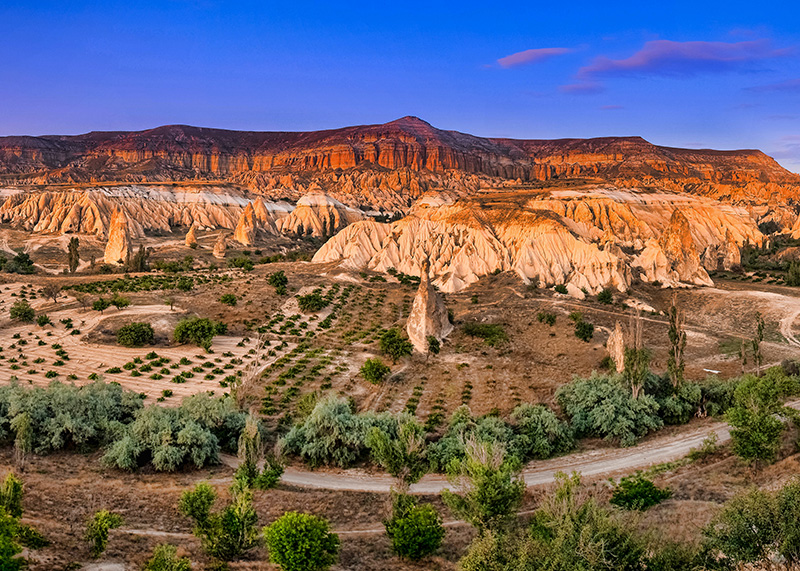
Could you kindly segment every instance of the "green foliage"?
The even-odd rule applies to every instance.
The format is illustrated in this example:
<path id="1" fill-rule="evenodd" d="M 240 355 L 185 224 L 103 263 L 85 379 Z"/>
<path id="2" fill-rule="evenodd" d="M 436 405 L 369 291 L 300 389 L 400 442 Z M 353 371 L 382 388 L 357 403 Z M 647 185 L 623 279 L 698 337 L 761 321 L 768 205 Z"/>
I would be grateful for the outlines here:
<path id="1" fill-rule="evenodd" d="M 453 460 L 448 468 L 448 474 L 452 479 L 467 483 L 459 495 L 446 490 L 442 491 L 442 498 L 445 503 L 455 514 L 471 524 L 481 533 L 488 531 L 499 531 L 515 520 L 525 489 L 524 481 L 519 477 L 521 465 L 516 457 L 506 457 L 504 448 L 497 444 L 470 439 L 465 443 L 466 455 L 464 460 Z"/>
<path id="2" fill-rule="evenodd" d="M 119 310 L 123 308 L 127 307 L 131 304 L 130 298 L 125 297 L 118 294 L 116 294 L 110 299 L 110 304 L 114 306 Z"/>
<path id="3" fill-rule="evenodd" d="M 524 459 L 544 459 L 571 450 L 574 445 L 574 441 L 571 428 L 554 414 L 552 410 L 543 405 L 522 404 L 514 409 L 512 413 L 512 419 L 515 425 L 517 434 L 517 446 Z"/>
<path id="4" fill-rule="evenodd" d="M 619 482 L 613 485 L 613 491 L 610 503 L 619 507 L 629 510 L 636 510 L 643 511 L 671 497 L 672 493 L 669 489 L 663 489 L 658 487 L 649 479 L 640 473 L 634 475 L 623 477 Z"/>
<path id="5" fill-rule="evenodd" d="M 211 346 L 214 336 L 224 333 L 226 327 L 224 324 L 205 318 L 195 317 L 181 320 L 175 328 L 173 336 L 176 342 L 181 343 L 186 343 L 191 342 L 208 351 Z"/>
<path id="6" fill-rule="evenodd" d="M 428 470 L 424 429 L 411 414 L 401 413 L 397 420 L 397 426 L 388 431 L 385 427 L 374 426 L 366 433 L 365 444 L 370 451 L 373 460 L 400 481 L 402 491 L 419 480 Z"/>
<path id="7" fill-rule="evenodd" d="M 236 450 L 236 442 L 245 424 L 246 415 L 238 410 L 231 398 L 213 398 L 205 392 L 182 399 L 180 407 L 170 408 L 153 405 L 139 410 L 134 421 L 123 428 L 102 459 L 108 465 L 127 470 L 134 470 L 150 461 L 157 471 L 174 471 L 190 463 L 198 468 L 218 462 L 220 449 Z"/>
<path id="8" fill-rule="evenodd" d="M 108 542 L 109 530 L 117 528 L 122 526 L 124 522 L 120 515 L 102 509 L 94 514 L 87 524 L 85 535 L 86 540 L 91 544 L 91 553 L 94 558 L 99 557 L 106 549 Z"/>
<path id="9" fill-rule="evenodd" d="M 191 571 L 191 560 L 187 557 L 180 557 L 175 546 L 168 544 L 160 544 L 155 548 L 152 556 L 147 562 L 144 567 L 144 571 Z"/>
<path id="10" fill-rule="evenodd" d="M 226 293 L 221 296 L 219 300 L 222 303 L 229 306 L 234 307 L 237 305 L 238 300 L 236 295 L 231 293 Z"/>
<path id="11" fill-rule="evenodd" d="M 379 384 L 387 377 L 390 372 L 390 368 L 383 363 L 379 358 L 372 358 L 366 360 L 362 366 L 360 372 L 364 379 L 373 384 Z"/>
<path id="12" fill-rule="evenodd" d="M 0 568 L 4 571 L 16 571 L 25 567 L 25 560 L 21 558 L 17 557 L 22 551 L 18 535 L 18 520 L 10 515 L 0 508 Z"/>
<path id="13" fill-rule="evenodd" d="M 49 317 L 45 314 L 41 314 L 36 317 L 36 322 L 38 326 L 43 327 L 47 325 L 52 324 L 52 322 Z"/>
<path id="14" fill-rule="evenodd" d="M 781 489 L 774 491 L 764 491 L 753 488 L 729 501 L 704 530 L 706 548 L 712 552 L 723 556 L 734 565 L 743 566 L 748 564 L 769 566 L 775 559 L 784 558 L 786 569 L 793 568 L 800 562 L 800 479 L 794 478 Z"/>
<path id="15" fill-rule="evenodd" d="M 537 315 L 537 319 L 540 323 L 544 323 L 552 327 L 556 322 L 556 314 L 549 312 L 539 312 Z"/>
<path id="16" fill-rule="evenodd" d="M 384 523 L 387 535 L 392 542 L 392 549 L 400 557 L 416 561 L 434 553 L 441 545 L 445 532 L 440 516 L 433 506 L 429 504 L 419 506 L 415 498 L 406 494 L 393 494 L 393 510 L 392 517 Z"/>
<path id="17" fill-rule="evenodd" d="M 734 406 L 727 410 L 724 417 L 732 427 L 731 434 L 734 454 L 746 461 L 758 461 L 771 462 L 775 460 L 780 444 L 780 438 L 784 428 L 783 423 L 774 415 L 781 410 L 780 388 L 772 374 L 762 377 L 746 376 L 737 385 L 734 395 Z"/>
<path id="18" fill-rule="evenodd" d="M 785 280 L 787 285 L 794 287 L 800 286 L 800 262 L 791 262 L 789 266 Z"/>
<path id="19" fill-rule="evenodd" d="M 22 505 L 23 491 L 23 483 L 10 471 L 0 487 L 0 506 L 6 511 L 4 512 L 14 518 L 21 518 L 23 511 Z"/>
<path id="20" fill-rule="evenodd" d="M 106 300 L 106 299 L 101 297 L 94 301 L 92 305 L 92 309 L 101 313 L 111 305 L 110 301 Z"/>
<path id="21" fill-rule="evenodd" d="M 324 571 L 336 562 L 339 549 L 339 537 L 331 531 L 327 520 L 313 515 L 294 512 L 288 512 L 264 529 L 264 540 L 269 553 L 270 561 L 280 566 L 283 571 Z"/>
<path id="22" fill-rule="evenodd" d="M 399 329 L 395 327 L 385 332 L 380 339 L 380 350 L 386 355 L 391 358 L 394 363 L 399 359 L 412 353 L 413 346 L 407 338 L 403 337 Z"/>
<path id="23" fill-rule="evenodd" d="M 683 381 L 685 366 L 684 358 L 683 356 L 687 340 L 687 336 L 683 326 L 683 315 L 677 306 L 675 297 L 674 297 L 668 313 L 669 323 L 668 337 L 670 342 L 670 348 L 667 366 L 670 379 L 674 388 L 678 388 Z"/>
<path id="24" fill-rule="evenodd" d="M 652 396 L 643 394 L 636 398 L 623 386 L 618 377 L 593 374 L 589 379 L 577 378 L 556 390 L 556 398 L 564 412 L 570 419 L 576 436 L 596 436 L 611 440 L 618 440 L 622 446 L 630 446 L 649 432 L 661 428 L 663 421 L 658 415 L 659 405 Z"/>
<path id="25" fill-rule="evenodd" d="M 118 344 L 128 347 L 140 347 L 154 342 L 155 338 L 155 333 L 152 327 L 149 323 L 139 322 L 135 322 L 122 326 L 117 332 L 116 336 Z"/>
<path id="26" fill-rule="evenodd" d="M 342 467 L 348 467 L 362 457 L 367 450 L 365 437 L 372 427 L 377 427 L 395 437 L 398 429 L 398 418 L 388 413 L 377 414 L 371 413 L 355 414 L 350 403 L 346 399 L 332 395 L 319 401 L 309 416 L 302 423 L 294 425 L 279 443 L 285 452 L 300 457 L 313 467 L 324 465 L 336 465 Z"/>
<path id="27" fill-rule="evenodd" d="M 9 273 L 24 274 L 28 275 L 34 273 L 34 265 L 29 255 L 23 252 L 20 252 L 13 258 L 4 264 L 4 270 Z"/>
<path id="28" fill-rule="evenodd" d="M 436 442 L 432 443 L 429 447 L 428 455 L 433 469 L 445 472 L 454 461 L 461 462 L 465 460 L 467 456 L 466 443 L 470 440 L 489 444 L 498 448 L 502 447 L 506 455 L 522 460 L 522 454 L 512 426 L 496 416 L 472 417 L 469 408 L 465 405 L 461 405 L 452 415 L 444 435 Z"/>
<path id="29" fill-rule="evenodd" d="M 440 354 L 441 348 L 441 342 L 437 337 L 429 334 L 426 338 L 427 348 L 429 353 L 436 355 Z"/>
<path id="30" fill-rule="evenodd" d="M 288 279 L 283 270 L 278 271 L 270 274 L 267 279 L 268 284 L 276 288 L 276 289 L 281 288 L 285 289 L 288 285 Z"/>
<path id="31" fill-rule="evenodd" d="M 602 304 L 613 304 L 613 293 L 609 289 L 604 289 L 598 293 L 597 297 L 597 301 Z"/>
<path id="32" fill-rule="evenodd" d="M 486 344 L 491 347 L 496 347 L 508 341 L 509 338 L 503 325 L 499 324 L 473 323 L 468 323 L 463 326 L 464 333 L 472 337 L 477 337 L 483 339 Z"/>
<path id="33" fill-rule="evenodd" d="M 213 557 L 222 561 L 231 561 L 238 558 L 247 551 L 255 547 L 257 540 L 257 515 L 252 505 L 252 492 L 240 482 L 234 482 L 230 489 L 231 503 L 219 512 L 212 512 L 211 508 L 216 500 L 216 493 L 207 483 L 200 483 L 192 490 L 188 490 L 183 493 L 179 502 L 179 511 L 195 521 L 194 534 L 201 539 L 204 550 Z"/>
<path id="34" fill-rule="evenodd" d="M 566 295 L 568 292 L 567 288 L 565 284 L 558 284 L 553 287 L 555 292 Z"/>
<path id="35" fill-rule="evenodd" d="M 249 257 L 245 256 L 238 256 L 233 258 L 228 261 L 228 266 L 231 268 L 239 268 L 245 271 L 251 271 L 254 267 L 254 263 Z"/>
<path id="36" fill-rule="evenodd" d="M 315 291 L 306 295 L 297 296 L 298 305 L 301 311 L 306 313 L 313 312 L 318 312 L 330 304 L 329 300 L 322 296 L 319 291 Z"/>
<path id="37" fill-rule="evenodd" d="M 585 342 L 589 342 L 593 337 L 594 329 L 594 325 L 581 319 L 575 322 L 574 329 L 574 333 L 577 338 Z"/>
<path id="38" fill-rule="evenodd" d="M 33 322 L 35 317 L 35 312 L 28 302 L 29 301 L 23 299 L 15 302 L 10 309 L 10 319 L 25 322 Z"/>

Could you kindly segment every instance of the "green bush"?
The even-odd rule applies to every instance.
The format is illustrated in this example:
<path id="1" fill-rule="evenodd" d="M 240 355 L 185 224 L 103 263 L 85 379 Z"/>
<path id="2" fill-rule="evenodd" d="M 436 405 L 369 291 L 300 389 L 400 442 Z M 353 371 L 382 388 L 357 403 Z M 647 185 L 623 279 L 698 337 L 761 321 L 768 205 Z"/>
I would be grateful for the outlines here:
<path id="1" fill-rule="evenodd" d="M 226 293 L 220 297 L 219 301 L 224 304 L 232 307 L 236 306 L 238 301 L 237 296 L 231 293 Z"/>
<path id="2" fill-rule="evenodd" d="M 35 317 L 35 312 L 28 302 L 29 301 L 23 299 L 15 302 L 10 309 L 10 319 L 25 322 L 33 322 Z"/>
<path id="3" fill-rule="evenodd" d="M 306 313 L 319 311 L 329 305 L 329 301 L 322 296 L 320 292 L 316 291 L 306 295 L 298 296 L 297 299 L 300 310 Z"/>
<path id="4" fill-rule="evenodd" d="M 147 562 L 144 567 L 144 571 L 191 571 L 192 566 L 191 561 L 188 557 L 179 557 L 175 546 L 168 544 L 160 544 L 155 549 L 152 556 Z"/>
<path id="5" fill-rule="evenodd" d="M 28 274 L 34 274 L 34 265 L 29 255 L 23 252 L 19 252 L 15 257 L 5 263 L 3 268 L 7 273 Z"/>
<path id="6" fill-rule="evenodd" d="M 47 325 L 52 324 L 52 322 L 49 317 L 45 314 L 41 314 L 36 317 L 36 322 L 38 326 L 43 327 Z"/>
<path id="7" fill-rule="evenodd" d="M 624 387 L 619 377 L 594 374 L 586 380 L 578 378 L 556 390 L 556 398 L 565 414 L 570 418 L 576 437 L 591 436 L 603 437 L 608 440 L 618 440 L 622 446 L 631 446 L 641 437 L 664 426 L 659 414 L 659 405 L 651 395 L 643 394 L 634 399 L 629 390 Z"/>
<path id="8" fill-rule="evenodd" d="M 154 343 L 155 337 L 155 333 L 152 327 L 149 323 L 139 322 L 134 322 L 123 326 L 117 332 L 116 336 L 118 344 L 128 347 L 140 347 L 145 345 Z"/>
<path id="9" fill-rule="evenodd" d="M 387 535 L 391 539 L 393 551 L 400 557 L 416 561 L 434 553 L 441 545 L 445 532 L 440 516 L 431 504 L 419 505 L 414 497 L 404 494 L 395 494 L 393 500 L 393 510 L 392 517 L 384 523 Z"/>
<path id="10" fill-rule="evenodd" d="M 734 454 L 746 461 L 761 461 L 769 463 L 774 461 L 777 455 L 784 426 L 781 420 L 776 415 L 782 409 L 781 397 L 783 396 L 781 386 L 772 375 L 757 377 L 747 375 L 739 382 L 734 392 L 734 405 L 725 412 L 725 418 L 732 427 L 731 436 Z"/>
<path id="11" fill-rule="evenodd" d="M 585 342 L 589 342 L 593 337 L 594 329 L 594 325 L 581 319 L 575 322 L 574 331 L 575 336 L 579 339 Z"/>
<path id="12" fill-rule="evenodd" d="M 85 535 L 86 539 L 91 545 L 91 553 L 94 558 L 99 557 L 106 549 L 108 542 L 109 530 L 123 526 L 123 518 L 119 515 L 102 509 L 94 514 L 87 524 Z"/>
<path id="13" fill-rule="evenodd" d="M 110 304 L 114 306 L 119 310 L 129 306 L 131 302 L 130 298 L 125 297 L 118 294 L 116 294 L 110 299 Z"/>
<path id="14" fill-rule="evenodd" d="M 360 372 L 364 379 L 373 384 L 379 384 L 387 377 L 390 372 L 390 368 L 383 363 L 379 358 L 370 358 L 361 367 Z"/>
<path id="15" fill-rule="evenodd" d="M 463 326 L 463 332 L 472 337 L 477 337 L 483 339 L 488 346 L 495 347 L 510 340 L 502 324 L 498 324 L 472 323 L 468 323 Z"/>
<path id="16" fill-rule="evenodd" d="M 386 355 L 391 358 L 395 364 L 399 358 L 412 354 L 413 346 L 409 340 L 401 335 L 399 328 L 392 328 L 385 332 L 380 339 L 380 350 Z"/>
<path id="17" fill-rule="evenodd" d="M 227 328 L 223 323 L 213 321 L 207 318 L 202 318 L 197 317 L 180 320 L 174 331 L 174 338 L 176 342 L 181 343 L 191 342 L 208 351 L 210 349 L 214 336 L 224 333 Z"/>
<path id="18" fill-rule="evenodd" d="M 517 435 L 517 442 L 516 446 L 524 459 L 545 459 L 572 449 L 574 445 L 574 440 L 571 428 L 557 417 L 548 407 L 541 405 L 522 404 L 514 409 L 511 416 L 514 423 Z"/>
<path id="19" fill-rule="evenodd" d="M 280 270 L 269 275 L 267 279 L 268 284 L 276 288 L 276 290 L 281 287 L 285 291 L 288 284 L 288 279 L 283 270 Z"/>
<path id="20" fill-rule="evenodd" d="M 650 480 L 640 473 L 635 475 L 623 477 L 619 482 L 613 485 L 613 492 L 609 503 L 628 510 L 634 510 L 643 511 L 671 497 L 672 493 L 669 489 L 663 489 L 658 487 Z"/>
<path id="21" fill-rule="evenodd" d="M 558 284 L 553 287 L 555 292 L 562 294 L 567 294 L 568 292 L 567 288 L 565 284 Z"/>
<path id="22" fill-rule="evenodd" d="M 552 327 L 556 322 L 556 316 L 554 313 L 546 312 L 539 312 L 537 315 L 537 319 L 540 323 L 544 323 Z"/>
<path id="23" fill-rule="evenodd" d="M 339 537 L 331 531 L 328 523 L 325 519 L 312 515 L 295 512 L 288 512 L 264 529 L 264 538 L 271 562 L 277 564 L 284 571 L 324 571 L 336 562 L 339 549 Z"/>
<path id="24" fill-rule="evenodd" d="M 92 305 L 92 310 L 98 311 L 102 314 L 104 310 L 110 307 L 111 303 L 107 300 L 101 297 L 94 301 Z"/>
<path id="25" fill-rule="evenodd" d="M 604 304 L 613 304 L 613 293 L 609 289 L 604 289 L 598 293 L 597 298 L 597 302 Z"/>

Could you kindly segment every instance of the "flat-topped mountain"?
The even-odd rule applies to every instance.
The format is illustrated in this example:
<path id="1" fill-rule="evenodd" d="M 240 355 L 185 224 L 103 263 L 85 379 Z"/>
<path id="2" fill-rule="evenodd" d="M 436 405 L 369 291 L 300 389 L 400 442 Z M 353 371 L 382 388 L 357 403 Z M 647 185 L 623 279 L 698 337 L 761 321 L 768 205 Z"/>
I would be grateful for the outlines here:
<path id="1" fill-rule="evenodd" d="M 739 199 L 760 200 L 774 196 L 791 202 L 800 186 L 800 176 L 786 170 L 766 154 L 756 150 L 723 151 L 679 149 L 654 145 L 639 137 L 608 137 L 588 139 L 531 140 L 483 138 L 463 133 L 438 129 L 417 117 L 405 117 L 388 123 L 309 132 L 245 132 L 176 125 L 135 132 L 94 132 L 73 136 L 22 136 L 0 137 L 0 180 L 10 183 L 159 182 L 174 180 L 232 180 L 253 188 L 277 186 L 268 177 L 278 175 L 320 176 L 327 172 L 352 169 L 372 171 L 386 177 L 386 171 L 408 171 L 408 178 L 419 181 L 425 173 L 463 173 L 524 183 L 576 178 L 667 188 L 674 190 Z"/>

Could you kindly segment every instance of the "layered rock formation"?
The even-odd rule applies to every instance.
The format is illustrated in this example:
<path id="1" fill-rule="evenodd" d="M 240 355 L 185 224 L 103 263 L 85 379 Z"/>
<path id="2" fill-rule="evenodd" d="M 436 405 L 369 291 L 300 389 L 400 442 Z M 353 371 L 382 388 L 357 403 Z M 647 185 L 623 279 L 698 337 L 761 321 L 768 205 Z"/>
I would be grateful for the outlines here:
<path id="1" fill-rule="evenodd" d="M 213 256 L 219 259 L 224 259 L 226 253 L 228 236 L 226 232 L 222 231 L 219 235 L 213 247 L 212 252 Z"/>
<path id="2" fill-rule="evenodd" d="M 410 340 L 416 351 L 427 354 L 429 350 L 428 341 L 430 335 L 440 341 L 452 331 L 453 327 L 448 318 L 448 313 L 442 298 L 431 284 L 429 276 L 429 264 L 427 260 L 423 263 L 421 270 L 421 280 L 407 322 L 406 329 Z"/>
<path id="3" fill-rule="evenodd" d="M 196 236 L 196 229 L 193 224 L 189 229 L 187 233 L 185 238 L 185 242 L 188 247 L 196 247 L 198 243 Z"/>
<path id="4" fill-rule="evenodd" d="M 747 209 L 737 209 L 709 200 L 604 187 L 580 189 L 566 194 L 560 190 L 519 193 L 488 193 L 480 198 L 449 201 L 427 197 L 419 202 L 408 217 L 388 225 L 366 220 L 350 225 L 325 244 L 315 255 L 314 262 L 340 261 L 346 268 L 385 271 L 392 268 L 418 276 L 423 262 L 430 257 L 435 284 L 444 292 L 456 292 L 495 270 L 514 270 L 524 281 L 544 287 L 565 283 L 575 297 L 609 288 L 624 291 L 633 281 L 658 282 L 667 287 L 681 284 L 710 285 L 711 281 L 700 261 L 700 254 L 731 250 L 747 240 L 759 244 L 764 238 Z M 686 212 L 698 220 L 691 227 Z"/>
<path id="5" fill-rule="evenodd" d="M 329 237 L 350 224 L 364 219 L 363 213 L 348 207 L 331 197 L 319 192 L 304 195 L 298 202 L 294 210 L 285 218 L 278 221 L 278 227 L 281 232 L 300 236 L 307 235 L 318 237 Z"/>
<path id="6" fill-rule="evenodd" d="M 130 258 L 132 246 L 127 217 L 121 210 L 117 209 L 113 213 L 110 219 L 108 231 L 108 241 L 104 253 L 104 261 L 108 264 L 126 264 Z"/>

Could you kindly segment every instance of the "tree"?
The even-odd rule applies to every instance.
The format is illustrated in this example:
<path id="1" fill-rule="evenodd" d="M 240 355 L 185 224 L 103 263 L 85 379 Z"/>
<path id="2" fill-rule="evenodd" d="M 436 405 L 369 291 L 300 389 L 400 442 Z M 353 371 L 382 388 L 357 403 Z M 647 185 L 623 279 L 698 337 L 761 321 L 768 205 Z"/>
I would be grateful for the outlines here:
<path id="1" fill-rule="evenodd" d="M 501 531 L 515 520 L 525 489 L 525 484 L 519 476 L 521 468 L 520 462 L 514 457 L 507 457 L 504 447 L 498 443 L 484 442 L 471 438 L 465 444 L 466 456 L 464 460 L 455 459 L 447 472 L 452 481 L 462 481 L 462 494 L 455 494 L 446 489 L 442 493 L 442 498 L 445 503 L 454 513 L 474 526 L 480 534 L 490 531 Z"/>
<path id="2" fill-rule="evenodd" d="M 207 318 L 200 318 L 196 317 L 182 320 L 179 322 L 174 331 L 174 338 L 176 342 L 181 343 L 193 342 L 207 351 L 210 349 L 214 336 L 222 333 L 226 328 L 224 324 L 213 321 Z"/>
<path id="3" fill-rule="evenodd" d="M 24 472 L 26 459 L 29 454 L 33 452 L 33 445 L 34 437 L 31 417 L 28 412 L 21 412 L 15 416 L 11 421 L 11 427 L 14 431 L 15 435 L 14 445 L 15 449 L 15 463 L 20 472 Z"/>
<path id="4" fill-rule="evenodd" d="M 791 262 L 789 266 L 786 278 L 786 284 L 795 287 L 800 286 L 800 263 L 796 262 Z"/>
<path id="5" fill-rule="evenodd" d="M 131 304 L 130 298 L 125 297 L 118 294 L 116 294 L 110 299 L 110 304 L 114 306 L 119 310 L 126 307 Z"/>
<path id="6" fill-rule="evenodd" d="M 10 319 L 25 322 L 33 322 L 35 317 L 35 312 L 28 302 L 29 301 L 23 299 L 15 302 L 10 309 Z"/>
<path id="7" fill-rule="evenodd" d="M 623 381 L 630 388 L 633 399 L 638 399 L 643 389 L 649 370 L 649 364 L 650 358 L 649 351 L 643 346 L 642 331 L 642 322 L 641 317 L 638 312 L 634 315 L 631 315 L 631 321 L 629 327 L 629 340 L 628 344 L 624 349 L 624 362 Z"/>
<path id="8" fill-rule="evenodd" d="M 108 544 L 109 530 L 123 526 L 123 518 L 119 515 L 106 510 L 102 510 L 95 513 L 88 522 L 85 533 L 86 540 L 91 544 L 91 551 L 92 557 L 97 558 L 104 552 Z"/>
<path id="9" fill-rule="evenodd" d="M 58 297 L 62 290 L 62 285 L 56 282 L 49 282 L 42 286 L 42 291 L 44 295 L 48 298 L 52 299 L 54 303 L 57 303 Z"/>
<path id="10" fill-rule="evenodd" d="M 685 365 L 684 358 L 684 352 L 687 340 L 687 336 L 684 327 L 684 316 L 677 306 L 677 297 L 675 293 L 672 298 L 672 303 L 668 312 L 669 322 L 669 326 L 668 335 L 670 343 L 670 348 L 667 366 L 670 379 L 674 390 L 677 390 L 679 386 L 683 381 Z"/>
<path id="11" fill-rule="evenodd" d="M 98 311 L 102 314 L 111 304 L 109 301 L 101 297 L 92 303 L 92 309 Z"/>
<path id="12" fill-rule="evenodd" d="M 155 334 L 153 328 L 149 323 L 138 322 L 134 322 L 123 326 L 118 330 L 116 335 L 118 343 L 126 347 L 140 347 L 154 342 L 155 338 Z"/>
<path id="13" fill-rule="evenodd" d="M 239 437 L 237 451 L 240 465 L 236 473 L 236 477 L 246 482 L 248 486 L 252 486 L 258 475 L 258 464 L 262 455 L 262 442 L 257 419 L 250 415 L 248 415 L 244 428 Z"/>
<path id="14" fill-rule="evenodd" d="M 15 476 L 13 472 L 9 472 L 5 479 L 0 486 L 0 506 L 4 509 L 5 513 L 14 518 L 20 518 L 23 513 L 22 503 L 23 495 L 23 482 Z"/>
<path id="15" fill-rule="evenodd" d="M 26 274 L 34 274 L 34 265 L 29 255 L 23 252 L 19 252 L 16 256 L 6 263 L 4 267 L 5 271 L 9 273 Z"/>
<path id="16" fill-rule="evenodd" d="M 372 358 L 366 360 L 362 366 L 360 372 L 364 379 L 373 384 L 379 384 L 387 377 L 390 372 L 390 368 L 383 363 L 379 358 Z"/>
<path id="17" fill-rule="evenodd" d="M 403 337 L 398 328 L 392 328 L 385 332 L 380 339 L 380 348 L 382 352 L 392 359 L 395 364 L 399 358 L 412 354 L 413 346 L 409 340 Z"/>
<path id="18" fill-rule="evenodd" d="M 204 550 L 213 557 L 222 561 L 232 561 L 254 547 L 257 541 L 257 515 L 252 506 L 252 491 L 240 481 L 235 481 L 230 488 L 231 503 L 218 513 L 212 513 L 211 509 L 216 499 L 216 493 L 208 484 L 200 483 L 192 490 L 188 490 L 183 493 L 179 502 L 179 511 L 186 516 L 192 518 L 195 523 L 194 534 L 201 539 Z"/>
<path id="19" fill-rule="evenodd" d="M 328 521 L 315 515 L 295 512 L 288 512 L 264 529 L 264 538 L 270 561 L 280 566 L 283 571 L 318 571 L 326 570 L 336 562 L 339 549 L 339 537 L 331 531 Z"/>
<path id="20" fill-rule="evenodd" d="M 155 549 L 152 556 L 144 566 L 144 571 L 191 571 L 191 560 L 187 557 L 179 557 L 177 548 L 169 544 L 160 544 Z"/>
<path id="21" fill-rule="evenodd" d="M 171 312 L 173 310 L 175 302 L 175 298 L 172 296 L 167 295 L 163 299 L 164 304 L 169 306 Z"/>
<path id="22" fill-rule="evenodd" d="M 428 350 L 428 354 L 432 354 L 437 355 L 440 353 L 441 347 L 441 342 L 437 337 L 429 334 L 426 338 L 427 346 Z"/>
<path id="23" fill-rule="evenodd" d="M 579 339 L 583 341 L 588 343 L 593 337 L 594 330 L 594 326 L 592 323 L 585 321 L 582 319 L 575 322 L 574 331 L 575 336 Z"/>
<path id="24" fill-rule="evenodd" d="M 649 479 L 640 473 L 634 475 L 623 477 L 620 482 L 613 485 L 613 491 L 610 503 L 625 509 L 643 511 L 671 497 L 672 493 L 669 489 L 663 489 L 658 487 Z"/>
<path id="25" fill-rule="evenodd" d="M 71 274 L 74 274 L 79 264 L 79 238 L 72 236 L 68 244 L 68 269 Z"/>
<path id="26" fill-rule="evenodd" d="M 387 535 L 392 542 L 392 550 L 401 557 L 416 561 L 434 553 L 441 545 L 445 532 L 440 516 L 434 507 L 430 504 L 418 505 L 417 500 L 408 494 L 393 494 L 393 511 L 391 519 L 384 522 Z"/>
<path id="27" fill-rule="evenodd" d="M 397 488 L 401 493 L 405 493 L 411 484 L 416 483 L 427 471 L 429 467 L 426 454 L 425 432 L 423 426 L 411 415 L 406 413 L 399 416 L 396 434 L 390 433 L 386 430 L 379 427 L 372 427 L 367 434 L 365 442 L 371 453 L 373 460 L 380 465 L 389 473 L 398 479 Z"/>
<path id="28" fill-rule="evenodd" d="M 732 427 L 731 434 L 734 453 L 740 458 L 749 462 L 757 461 L 770 462 L 775 460 L 780 444 L 780 438 L 784 428 L 783 423 L 775 416 L 781 409 L 779 388 L 770 376 L 762 377 L 746 376 L 737 386 L 734 393 L 734 405 L 725 414 L 725 418 Z"/>
<path id="29" fill-rule="evenodd" d="M 761 376 L 761 367 L 763 360 L 763 356 L 761 350 L 761 343 L 763 342 L 764 336 L 765 322 L 760 312 L 756 312 L 756 333 L 751 342 L 754 363 L 756 367 L 756 375 Z"/>

